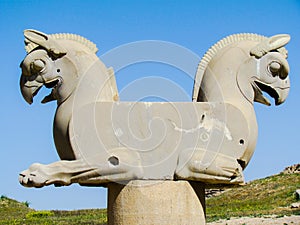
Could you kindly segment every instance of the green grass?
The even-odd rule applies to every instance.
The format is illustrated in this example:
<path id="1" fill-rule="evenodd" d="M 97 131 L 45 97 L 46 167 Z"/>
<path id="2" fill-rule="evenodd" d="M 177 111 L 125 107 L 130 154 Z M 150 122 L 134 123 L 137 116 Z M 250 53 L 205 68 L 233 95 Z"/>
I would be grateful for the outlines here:
<path id="1" fill-rule="evenodd" d="M 294 191 L 300 188 L 300 174 L 289 174 L 287 175 L 281 174 L 253 181 L 246 185 L 240 187 L 229 189 L 218 196 L 207 199 L 206 205 L 208 222 L 220 219 L 229 219 L 233 217 L 251 216 L 256 217 L 273 214 L 279 217 L 286 215 L 300 215 L 300 209 L 290 209 L 290 204 L 297 201 Z M 98 209 L 63 211 L 59 210 L 45 211 L 39 211 L 29 208 L 30 203 L 26 201 L 22 203 L 4 196 L 0 196 L 0 224 L 18 224 L 23 225 L 36 224 L 51 225 L 55 224 L 64 225 L 70 224 L 95 225 L 104 225 L 107 221 L 107 213 L 106 209 Z"/>
<path id="2" fill-rule="evenodd" d="M 26 204 L 25 203 L 21 203 L 15 200 L 13 200 L 3 195 L 0 198 L 0 224 L 5 224 L 5 223 L 1 221 L 13 221 L 17 218 L 25 218 L 26 214 L 34 210 L 28 208 Z M 12 224 L 14 223 L 9 223 Z"/>
<path id="3" fill-rule="evenodd" d="M 290 204 L 297 201 L 294 194 L 295 190 L 300 188 L 300 174 L 290 174 L 288 175 L 280 174 L 277 175 L 253 181 L 246 185 L 236 188 L 230 189 L 218 196 L 207 199 L 206 203 L 207 215 L 207 220 L 212 221 L 220 219 L 227 219 L 233 217 L 252 216 L 256 217 L 273 214 L 280 216 L 287 215 L 300 215 L 300 210 L 298 209 L 294 210 L 290 208 Z"/>
<path id="4" fill-rule="evenodd" d="M 107 219 L 106 214 L 107 214 L 106 209 L 75 210 L 71 211 L 60 211 L 56 210 L 48 211 L 40 211 L 34 210 L 28 207 L 28 202 L 21 203 L 9 198 L 5 196 L 1 196 L 0 201 L 0 224 L 2 225 L 6 224 L 13 225 L 29 225 L 33 224 L 40 225 L 38 224 L 49 225 L 57 224 L 62 225 L 72 224 L 91 225 L 102 225 L 106 224 Z"/>

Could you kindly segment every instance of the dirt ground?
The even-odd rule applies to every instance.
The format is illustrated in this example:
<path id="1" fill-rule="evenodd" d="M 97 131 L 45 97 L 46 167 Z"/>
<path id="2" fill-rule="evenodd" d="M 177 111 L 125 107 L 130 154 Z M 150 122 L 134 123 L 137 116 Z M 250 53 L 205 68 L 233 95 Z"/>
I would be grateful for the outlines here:
<path id="1" fill-rule="evenodd" d="M 233 218 L 229 220 L 222 220 L 215 222 L 207 223 L 207 225 L 262 225 L 300 225 L 300 216 L 286 216 L 277 218 L 277 216 L 275 215 L 273 216 L 267 216 L 259 218 L 252 218 L 248 217 L 238 218 Z"/>

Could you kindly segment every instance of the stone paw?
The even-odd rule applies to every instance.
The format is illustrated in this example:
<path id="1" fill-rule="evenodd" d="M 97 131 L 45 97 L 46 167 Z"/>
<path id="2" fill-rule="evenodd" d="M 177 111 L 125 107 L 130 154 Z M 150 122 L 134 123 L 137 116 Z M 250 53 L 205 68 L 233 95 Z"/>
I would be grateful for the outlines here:
<path id="1" fill-rule="evenodd" d="M 65 173 L 59 170 L 59 165 L 61 164 L 57 165 L 56 163 L 47 165 L 39 164 L 40 163 L 35 163 L 30 166 L 28 170 L 22 171 L 19 175 L 19 180 L 20 184 L 26 187 L 35 187 L 37 188 L 53 184 L 56 186 L 59 186 L 70 185 L 70 179 L 72 174 Z"/>
<path id="2" fill-rule="evenodd" d="M 39 168 L 43 165 L 41 164 L 35 163 L 29 167 L 29 169 L 22 171 L 19 175 L 19 180 L 20 184 L 26 187 L 43 187 L 47 181 L 47 178 L 43 176 L 43 175 L 39 173 Z"/>

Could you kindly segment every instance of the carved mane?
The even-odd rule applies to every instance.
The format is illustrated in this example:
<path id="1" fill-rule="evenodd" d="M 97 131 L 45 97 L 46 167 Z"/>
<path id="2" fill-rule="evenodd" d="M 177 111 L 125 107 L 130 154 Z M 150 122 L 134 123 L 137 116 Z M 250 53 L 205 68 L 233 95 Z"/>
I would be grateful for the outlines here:
<path id="1" fill-rule="evenodd" d="M 208 65 L 213 58 L 224 48 L 230 45 L 230 44 L 242 41 L 249 41 L 260 42 L 266 40 L 267 38 L 266 36 L 250 33 L 241 33 L 239 34 L 234 34 L 226 37 L 222 39 L 215 44 L 211 47 L 209 49 L 204 55 L 201 60 L 198 66 L 194 82 L 193 93 L 193 100 L 196 100 L 198 96 L 202 78 L 205 71 Z M 278 49 L 277 50 L 277 51 L 284 55 L 287 55 L 287 50 L 283 47 Z"/>
<path id="2" fill-rule="evenodd" d="M 22 73 L 20 81 L 21 94 L 30 105 L 42 86 L 51 89 L 51 93 L 43 99 L 42 104 L 57 99 L 57 108 L 53 125 L 55 145 L 61 160 L 47 165 L 34 164 L 20 174 L 19 180 L 22 185 L 30 187 L 40 187 L 52 184 L 67 185 L 74 183 L 90 186 L 100 186 L 112 182 L 136 180 L 192 180 L 213 184 L 237 184 L 244 181 L 242 170 L 248 165 L 255 149 L 258 129 L 253 105 L 254 101 L 270 106 L 270 101 L 263 95 L 263 91 L 274 99 L 276 105 L 283 103 L 287 97 L 290 88 L 288 63 L 286 59 L 287 53 L 284 47 L 290 40 L 289 34 L 279 34 L 268 38 L 260 35 L 246 33 L 231 35 L 219 41 L 208 50 L 199 63 L 194 86 L 194 97 L 199 93 L 199 87 L 203 88 L 199 94 L 207 94 L 199 97 L 200 102 L 180 103 L 171 103 L 118 102 L 118 92 L 114 74 L 93 52 L 97 51 L 96 45 L 81 36 L 72 34 L 58 34 L 50 35 L 34 30 L 25 30 L 24 35 L 28 53 L 21 65 Z M 159 118 L 154 126 L 149 127 L 149 123 Z"/>
<path id="3" fill-rule="evenodd" d="M 50 37 L 56 40 L 69 40 L 77 42 L 87 47 L 92 53 L 96 53 L 98 50 L 98 49 L 94 43 L 83 37 L 79 35 L 67 33 L 57 33 L 59 34 L 55 34 L 47 35 Z M 27 53 L 28 53 L 35 49 L 38 45 L 34 43 L 30 42 L 28 42 L 27 44 L 26 42 L 25 49 Z"/>

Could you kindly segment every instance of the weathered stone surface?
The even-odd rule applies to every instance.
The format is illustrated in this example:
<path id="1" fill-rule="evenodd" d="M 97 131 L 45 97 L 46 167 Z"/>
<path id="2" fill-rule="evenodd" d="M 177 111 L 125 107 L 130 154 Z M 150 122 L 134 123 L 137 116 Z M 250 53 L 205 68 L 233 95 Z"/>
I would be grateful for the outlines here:
<path id="1" fill-rule="evenodd" d="M 295 196 L 298 201 L 300 198 L 300 189 L 297 189 L 295 192 Z"/>
<path id="2" fill-rule="evenodd" d="M 206 189 L 205 192 L 205 196 L 206 198 L 210 198 L 216 196 L 217 196 L 223 193 L 225 190 L 224 188 L 215 188 L 213 189 Z"/>
<path id="3" fill-rule="evenodd" d="M 300 173 L 300 164 L 294 164 L 294 165 L 286 167 L 283 171 L 282 173 L 285 174 L 289 174 Z"/>
<path id="4" fill-rule="evenodd" d="M 155 181 L 135 180 L 129 182 L 127 185 L 112 183 L 108 185 L 108 224 L 111 225 L 157 225 L 183 225 L 181 224 L 198 225 L 205 224 L 204 210 L 198 197 L 191 186 L 187 181 Z M 202 189 L 202 194 L 204 198 L 204 189 Z"/>
<path id="5" fill-rule="evenodd" d="M 178 224 L 205 224 L 204 210 L 205 208 L 204 187 L 198 185 L 198 181 L 214 184 L 224 183 L 229 184 L 243 182 L 243 171 L 249 162 L 255 149 L 257 134 L 257 124 L 253 105 L 254 101 L 270 106 L 270 102 L 261 92 L 266 92 L 275 99 L 276 106 L 283 103 L 287 97 L 290 86 L 288 72 L 287 52 L 284 47 L 290 40 L 289 35 L 276 35 L 269 38 L 254 34 L 241 34 L 231 35 L 221 40 L 209 49 L 199 64 L 195 79 L 193 102 L 185 103 L 152 103 L 118 102 L 118 91 L 113 70 L 105 66 L 96 55 L 97 49 L 95 44 L 82 37 L 72 34 L 59 34 L 49 35 L 33 30 L 24 31 L 27 55 L 21 64 L 22 74 L 20 82 L 21 94 L 30 105 L 34 97 L 43 86 L 51 89 L 51 93 L 44 98 L 42 103 L 56 100 L 58 104 L 54 122 L 54 137 L 56 148 L 61 160 L 47 165 L 36 163 L 20 173 L 19 180 L 22 185 L 29 187 L 41 187 L 52 184 L 60 186 L 75 183 L 97 186 L 108 185 L 108 198 L 109 224 L 119 225 Z M 125 185 L 114 183 L 128 181 Z M 170 181 L 174 179 L 191 181 Z"/>
<path id="6" fill-rule="evenodd" d="M 291 208 L 300 208 L 300 202 L 295 202 L 297 203 L 292 203 L 291 206 Z"/>
<path id="7" fill-rule="evenodd" d="M 152 103 L 118 102 L 118 91 L 113 69 L 107 68 L 96 55 L 97 49 L 95 44 L 85 38 L 72 34 L 54 34 L 50 35 L 34 30 L 24 30 L 27 55 L 21 64 L 22 74 L 20 82 L 21 93 L 26 101 L 31 104 L 34 97 L 43 86 L 51 89 L 51 93 L 44 98 L 41 102 L 57 101 L 58 105 L 54 122 L 54 141 L 61 160 L 48 165 L 34 164 L 20 173 L 19 182 L 26 187 L 41 187 L 52 184 L 61 186 L 76 183 L 83 185 L 104 185 L 110 182 L 138 179 L 149 180 L 168 180 L 177 179 L 203 182 L 213 184 L 232 184 L 243 183 L 243 170 L 248 164 L 255 149 L 258 129 L 253 105 L 254 101 L 270 105 L 270 101 L 262 94 L 263 90 L 275 99 L 275 105 L 283 103 L 287 97 L 290 85 L 288 73 L 287 52 L 284 47 L 290 41 L 290 36 L 285 34 L 269 37 L 253 34 L 235 34 L 224 38 L 211 47 L 201 61 L 195 77 L 193 96 L 193 102 L 179 103 L 170 102 Z"/>

